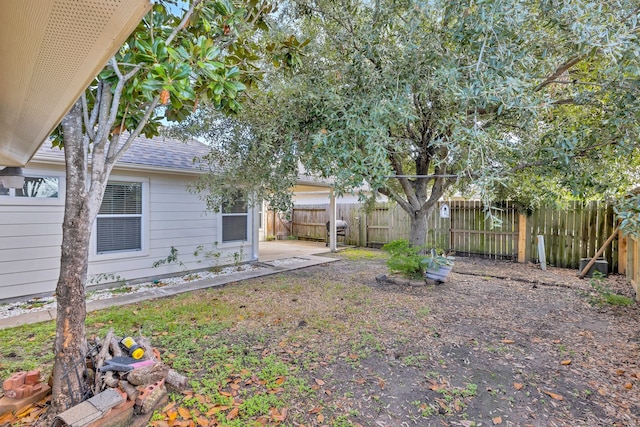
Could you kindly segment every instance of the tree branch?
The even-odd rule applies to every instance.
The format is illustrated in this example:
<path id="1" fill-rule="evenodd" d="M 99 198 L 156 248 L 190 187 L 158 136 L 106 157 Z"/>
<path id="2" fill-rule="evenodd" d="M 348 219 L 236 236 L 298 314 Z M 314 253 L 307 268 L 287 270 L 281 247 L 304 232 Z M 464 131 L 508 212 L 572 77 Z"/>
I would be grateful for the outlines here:
<path id="1" fill-rule="evenodd" d="M 130 134 L 126 141 L 117 151 L 114 156 L 109 158 L 107 161 L 111 167 L 119 160 L 120 160 L 126 151 L 140 134 L 146 124 L 152 113 L 157 106 L 160 98 L 158 94 L 149 105 L 145 114 L 134 131 Z"/>
<path id="2" fill-rule="evenodd" d="M 196 7 L 200 5 L 203 0 L 194 0 L 189 9 L 185 14 L 182 19 L 179 25 L 174 28 L 174 29 L 165 42 L 165 45 L 169 45 L 181 30 L 185 28 Z"/>
<path id="3" fill-rule="evenodd" d="M 83 92 L 81 96 L 83 118 L 85 131 L 88 136 L 88 137 L 92 139 L 94 135 L 93 129 L 90 128 L 89 120 L 88 107 L 86 96 L 86 92 Z"/>
<path id="4" fill-rule="evenodd" d="M 583 60 L 586 56 L 579 56 L 570 59 L 564 63 L 559 66 L 554 73 L 553 73 L 535 88 L 535 91 L 539 91 L 546 86 L 552 83 L 556 80 L 569 69 L 575 65 Z"/>

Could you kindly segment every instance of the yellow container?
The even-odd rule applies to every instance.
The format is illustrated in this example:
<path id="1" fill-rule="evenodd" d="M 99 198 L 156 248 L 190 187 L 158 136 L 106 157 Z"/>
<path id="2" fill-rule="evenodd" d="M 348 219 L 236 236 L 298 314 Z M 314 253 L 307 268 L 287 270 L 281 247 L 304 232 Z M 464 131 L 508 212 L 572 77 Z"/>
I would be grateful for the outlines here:
<path id="1" fill-rule="evenodd" d="M 120 342 L 121 348 L 129 354 L 129 356 L 135 359 L 141 359 L 144 355 L 144 349 L 136 343 L 132 337 L 124 337 Z"/>

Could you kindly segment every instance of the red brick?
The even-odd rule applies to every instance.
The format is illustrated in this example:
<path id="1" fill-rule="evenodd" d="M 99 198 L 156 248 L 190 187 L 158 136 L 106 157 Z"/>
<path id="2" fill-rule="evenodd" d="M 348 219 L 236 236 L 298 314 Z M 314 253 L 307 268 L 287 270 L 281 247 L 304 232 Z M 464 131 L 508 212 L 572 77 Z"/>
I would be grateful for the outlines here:
<path id="1" fill-rule="evenodd" d="M 146 386 L 140 393 L 135 402 L 136 406 L 139 407 L 141 413 L 146 413 L 150 408 L 155 406 L 155 401 L 161 399 L 166 393 L 164 386 L 164 378 L 156 383 Z M 151 402 L 146 402 L 148 398 Z"/>
<path id="2" fill-rule="evenodd" d="M 24 384 L 6 391 L 5 392 L 6 396 L 12 399 L 20 399 L 27 398 L 33 395 L 37 390 L 34 390 L 32 385 Z"/>
<path id="3" fill-rule="evenodd" d="M 5 392 L 9 390 L 17 387 L 24 384 L 27 375 L 27 371 L 21 371 L 14 374 L 3 382 L 3 388 Z"/>
<path id="4" fill-rule="evenodd" d="M 40 380 L 40 370 L 35 370 L 27 372 L 25 380 L 24 384 L 31 385 L 37 384 Z"/>
<path id="5" fill-rule="evenodd" d="M 11 399 L 6 396 L 0 399 L 0 416 L 9 412 L 15 412 L 21 410 L 25 408 L 31 404 L 43 398 L 51 392 L 50 386 L 43 384 L 41 389 L 29 397 L 20 399 Z"/>

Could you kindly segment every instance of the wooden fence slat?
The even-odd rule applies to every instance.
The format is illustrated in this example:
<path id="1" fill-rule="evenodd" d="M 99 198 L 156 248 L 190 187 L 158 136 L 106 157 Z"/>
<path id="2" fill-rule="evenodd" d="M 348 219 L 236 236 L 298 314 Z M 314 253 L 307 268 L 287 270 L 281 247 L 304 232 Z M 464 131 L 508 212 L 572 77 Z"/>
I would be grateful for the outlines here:
<path id="1" fill-rule="evenodd" d="M 587 202 L 571 201 L 561 208 L 541 207 L 533 211 L 527 220 L 528 252 L 530 261 L 538 261 L 536 235 L 545 235 L 545 251 L 548 262 L 552 265 L 561 267 L 578 268 L 580 258 L 591 257 L 610 235 L 616 224 L 613 207 L 603 202 Z M 446 201 L 450 208 L 450 219 L 444 219 L 439 216 L 440 201 L 426 222 L 427 230 L 426 246 L 446 250 L 453 250 L 460 254 L 470 254 L 499 259 L 504 258 L 516 259 L 518 252 L 519 214 L 511 202 L 497 203 L 492 213 L 502 220 L 501 226 L 492 230 L 481 201 Z M 361 204 L 337 204 L 337 218 L 347 220 L 348 226 L 345 243 L 351 245 L 367 244 L 376 247 L 393 240 L 410 238 L 410 222 L 408 214 L 396 204 L 379 202 L 371 212 L 365 212 Z M 324 240 L 326 236 L 326 222 L 328 218 L 328 204 L 295 206 L 290 221 L 285 221 L 284 216 L 268 211 L 267 216 L 267 236 L 291 235 L 304 239 Z M 617 271 L 618 245 L 615 239 L 603 254 L 609 263 L 611 271 Z"/>

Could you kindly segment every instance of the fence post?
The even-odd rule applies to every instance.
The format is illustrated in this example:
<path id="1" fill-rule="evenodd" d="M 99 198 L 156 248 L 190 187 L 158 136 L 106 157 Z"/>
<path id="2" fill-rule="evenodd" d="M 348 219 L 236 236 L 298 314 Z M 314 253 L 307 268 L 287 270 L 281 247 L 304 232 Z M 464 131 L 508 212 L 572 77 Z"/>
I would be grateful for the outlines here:
<path id="1" fill-rule="evenodd" d="M 359 235 L 359 246 L 367 248 L 367 218 L 368 214 L 366 210 L 361 208 L 360 211 Z"/>
<path id="2" fill-rule="evenodd" d="M 528 224 L 528 220 L 527 215 L 519 214 L 518 229 L 518 263 L 527 263 L 527 249 L 528 247 L 527 242 Z"/>

